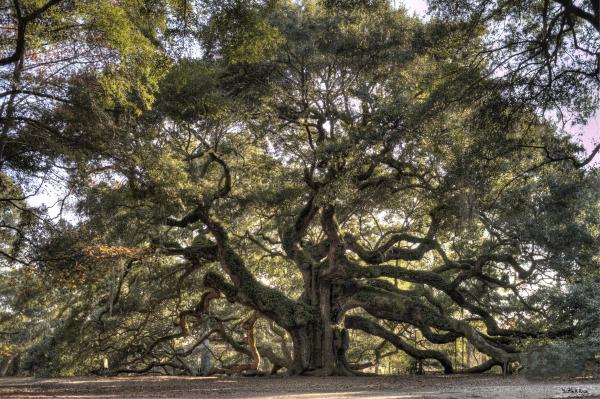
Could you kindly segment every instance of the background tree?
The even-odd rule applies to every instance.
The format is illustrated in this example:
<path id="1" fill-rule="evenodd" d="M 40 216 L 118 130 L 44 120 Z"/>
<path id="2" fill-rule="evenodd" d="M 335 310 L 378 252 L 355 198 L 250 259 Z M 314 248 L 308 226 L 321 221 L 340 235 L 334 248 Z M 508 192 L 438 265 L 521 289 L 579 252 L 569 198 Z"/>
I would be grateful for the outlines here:
<path id="1" fill-rule="evenodd" d="M 14 273 L 34 272 L 42 283 L 65 288 L 59 295 L 39 301 L 68 304 L 63 312 L 41 315 L 57 325 L 48 337 L 27 347 L 29 370 L 199 374 L 198 353 L 208 338 L 216 366 L 207 372 L 255 372 L 267 369 L 309 374 L 350 374 L 402 352 L 420 362 L 429 361 L 445 373 L 484 371 L 492 367 L 523 364 L 527 350 L 539 343 L 585 336 L 586 324 L 551 309 L 562 286 L 594 275 L 598 262 L 597 175 L 594 169 L 583 170 L 572 162 L 548 162 L 543 151 L 530 152 L 552 142 L 569 159 L 577 159 L 579 148 L 528 104 L 509 100 L 485 64 L 476 69 L 467 55 L 482 51 L 482 39 L 435 23 L 424 23 L 382 2 L 368 9 L 359 5 L 338 13 L 315 2 L 280 4 L 264 12 L 259 8 L 242 8 L 253 26 L 265 33 L 265 41 L 249 47 L 253 36 L 234 37 L 240 31 L 215 22 L 224 15 L 236 15 L 237 7 L 217 9 L 198 38 L 207 48 L 199 57 L 176 60 L 158 84 L 152 106 L 103 107 L 102 77 L 84 70 L 69 79 L 68 101 L 42 111 L 39 117 L 56 138 L 78 138 L 69 159 L 70 183 L 77 198 L 78 224 L 61 225 L 36 239 L 34 261 Z M 448 354 L 459 345 L 482 353 L 475 368 Z M 19 126 L 18 135 L 35 135 L 35 126 Z M 127 95 L 132 104 L 143 105 L 141 98 Z M 468 85 L 476 95 L 460 95 Z"/>
<path id="2" fill-rule="evenodd" d="M 490 62 L 490 73 L 505 77 L 507 81 L 507 96 L 521 97 L 547 111 L 557 112 L 561 109 L 581 114 L 584 119 L 597 109 L 598 89 L 600 74 L 600 14 L 598 2 L 594 0 L 574 1 L 553 0 L 515 1 L 468 1 L 450 2 L 433 0 L 429 4 L 434 15 L 450 23 L 460 22 L 471 29 L 486 29 L 486 47 L 479 55 L 482 62 Z"/>

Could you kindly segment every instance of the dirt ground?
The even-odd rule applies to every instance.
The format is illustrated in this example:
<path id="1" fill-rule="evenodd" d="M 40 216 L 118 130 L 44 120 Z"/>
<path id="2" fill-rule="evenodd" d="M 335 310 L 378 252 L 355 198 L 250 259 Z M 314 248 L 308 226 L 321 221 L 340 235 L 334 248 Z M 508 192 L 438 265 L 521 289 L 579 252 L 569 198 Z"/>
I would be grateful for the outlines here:
<path id="1" fill-rule="evenodd" d="M 232 377 L 165 377 L 65 378 L 36 379 L 28 378 L 0 378 L 0 398 L 262 398 L 325 398 L 329 399 L 350 398 L 372 398 L 385 399 L 426 398 L 445 399 L 468 398 L 538 399 L 579 397 L 600 398 L 600 380 L 584 380 L 564 379 L 533 381 L 520 377 L 505 377 L 489 375 L 476 376 L 392 376 L 370 377 Z"/>

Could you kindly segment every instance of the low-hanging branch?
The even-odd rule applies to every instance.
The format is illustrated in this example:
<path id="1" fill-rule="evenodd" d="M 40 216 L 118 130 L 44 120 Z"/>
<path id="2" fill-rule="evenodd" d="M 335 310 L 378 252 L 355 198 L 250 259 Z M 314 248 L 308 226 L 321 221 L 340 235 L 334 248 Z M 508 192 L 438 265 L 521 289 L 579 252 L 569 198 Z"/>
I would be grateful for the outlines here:
<path id="1" fill-rule="evenodd" d="M 433 359 L 437 360 L 443 368 L 445 374 L 452 374 L 454 371 L 452 363 L 446 355 L 441 352 L 434 350 L 425 350 L 419 349 L 409 344 L 394 333 L 367 319 L 359 316 L 347 316 L 344 323 L 345 328 L 361 330 L 369 334 L 381 337 L 392 344 L 398 349 L 418 360 Z"/>
<path id="2" fill-rule="evenodd" d="M 522 356 L 518 353 L 510 353 L 489 340 L 466 322 L 454 319 L 440 313 L 434 308 L 428 306 L 414 298 L 404 296 L 374 287 L 362 284 L 357 287 L 347 301 L 346 308 L 360 307 L 375 317 L 393 321 L 408 323 L 417 327 L 424 325 L 440 330 L 453 332 L 465 337 L 470 343 L 483 353 L 503 363 L 520 361 Z"/>

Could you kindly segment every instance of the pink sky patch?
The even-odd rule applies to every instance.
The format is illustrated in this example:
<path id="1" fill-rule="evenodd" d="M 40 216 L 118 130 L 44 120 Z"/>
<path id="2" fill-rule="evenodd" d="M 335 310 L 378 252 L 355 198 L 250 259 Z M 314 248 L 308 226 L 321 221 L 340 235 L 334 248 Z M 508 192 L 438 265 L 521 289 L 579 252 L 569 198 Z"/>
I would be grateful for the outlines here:
<path id="1" fill-rule="evenodd" d="M 588 122 L 582 129 L 581 140 L 587 151 L 590 152 L 596 144 L 600 143 L 600 111 L 598 111 Z"/>

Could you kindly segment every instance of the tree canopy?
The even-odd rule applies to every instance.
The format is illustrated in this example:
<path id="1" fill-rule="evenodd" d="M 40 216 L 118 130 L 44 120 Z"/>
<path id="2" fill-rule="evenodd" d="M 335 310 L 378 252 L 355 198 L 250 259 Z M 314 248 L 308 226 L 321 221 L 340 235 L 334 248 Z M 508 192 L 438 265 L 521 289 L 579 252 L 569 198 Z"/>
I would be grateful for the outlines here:
<path id="1" fill-rule="evenodd" d="M 570 3 L 546 2 L 541 17 L 523 1 L 487 6 L 471 1 L 456 10 L 450 2 L 432 1 L 435 16 L 425 21 L 385 2 L 187 1 L 120 2 L 18 1 L 6 1 L 1 45 L 0 230 L 0 373 L 12 365 L 19 372 L 37 375 L 103 373 L 230 374 L 286 371 L 291 374 L 350 375 L 388 365 L 413 371 L 438 370 L 448 374 L 482 372 L 497 367 L 506 372 L 532 365 L 546 373 L 562 366 L 581 373 L 597 366 L 600 353 L 597 306 L 600 226 L 600 174 L 580 145 L 545 112 L 566 108 L 584 118 L 597 106 L 597 65 L 586 54 L 597 53 L 597 36 L 585 36 L 594 26 L 576 10 L 597 19 L 599 11 Z M 521 42 L 490 50 L 488 23 L 505 18 L 533 35 L 555 35 L 554 58 Z M 54 219 L 45 209 L 32 206 L 27 198 L 49 183 L 61 184 L 66 194 Z M 537 30 L 512 20 L 526 8 Z M 576 47 L 578 71 L 560 57 Z M 505 58 L 530 60 L 516 66 Z M 548 366 L 549 353 L 562 358 Z"/>

